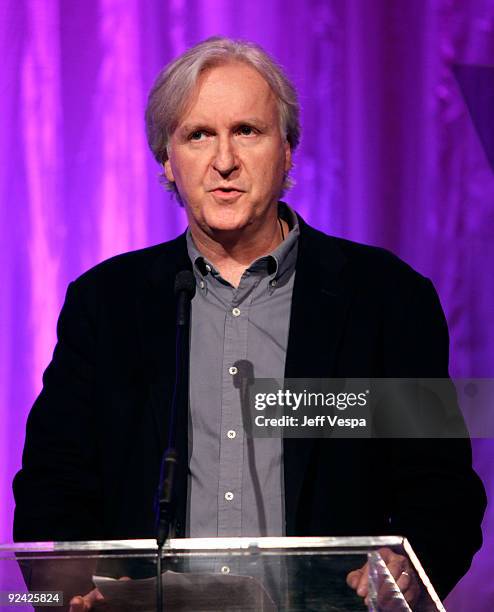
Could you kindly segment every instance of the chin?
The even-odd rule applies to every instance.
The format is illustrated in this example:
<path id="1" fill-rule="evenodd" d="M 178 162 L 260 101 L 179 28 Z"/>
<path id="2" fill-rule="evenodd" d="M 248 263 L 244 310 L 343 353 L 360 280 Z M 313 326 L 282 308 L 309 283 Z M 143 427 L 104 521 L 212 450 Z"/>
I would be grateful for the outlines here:
<path id="1" fill-rule="evenodd" d="M 208 210 L 204 216 L 204 222 L 213 232 L 230 232 L 242 230 L 242 229 L 251 224 L 252 220 L 246 211 L 235 210 L 232 208 L 221 207 L 221 210 Z"/>
<path id="2" fill-rule="evenodd" d="M 211 223 L 206 224 L 212 234 L 225 234 L 234 233 L 240 231 L 246 227 L 249 223 L 237 223 L 219 222 Z"/>

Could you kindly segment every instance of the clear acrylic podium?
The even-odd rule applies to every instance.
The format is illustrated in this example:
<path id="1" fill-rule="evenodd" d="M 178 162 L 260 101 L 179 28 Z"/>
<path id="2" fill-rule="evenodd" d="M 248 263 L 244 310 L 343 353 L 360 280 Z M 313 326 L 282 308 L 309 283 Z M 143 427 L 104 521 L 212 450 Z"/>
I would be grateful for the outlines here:
<path id="1" fill-rule="evenodd" d="M 430 612 L 444 609 L 409 543 L 402 537 L 310 538 L 232 538 L 178 539 L 168 542 L 163 552 L 162 563 L 163 609 L 167 611 L 256 611 L 351 611 L 356 610 Z M 94 603 L 91 609 L 124 612 L 156 612 L 156 568 L 157 548 L 154 540 L 123 540 L 115 541 L 26 543 L 0 545 L 0 610 L 69 610 L 72 597 L 91 593 Z M 420 595 L 411 608 L 387 568 L 379 551 L 383 548 L 391 548 L 394 552 L 407 556 L 420 586 Z M 348 572 L 359 567 L 369 561 L 369 600 L 368 605 L 345 583 Z"/>

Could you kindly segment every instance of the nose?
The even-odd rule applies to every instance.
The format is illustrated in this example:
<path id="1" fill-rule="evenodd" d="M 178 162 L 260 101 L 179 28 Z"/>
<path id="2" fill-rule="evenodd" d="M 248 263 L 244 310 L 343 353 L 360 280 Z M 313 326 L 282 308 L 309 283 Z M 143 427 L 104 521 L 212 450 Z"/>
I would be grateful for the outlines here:
<path id="1" fill-rule="evenodd" d="M 229 137 L 225 135 L 226 136 L 218 138 L 216 151 L 215 152 L 212 165 L 215 170 L 224 177 L 229 176 L 232 172 L 238 168 L 238 161 L 235 149 L 234 144 Z"/>

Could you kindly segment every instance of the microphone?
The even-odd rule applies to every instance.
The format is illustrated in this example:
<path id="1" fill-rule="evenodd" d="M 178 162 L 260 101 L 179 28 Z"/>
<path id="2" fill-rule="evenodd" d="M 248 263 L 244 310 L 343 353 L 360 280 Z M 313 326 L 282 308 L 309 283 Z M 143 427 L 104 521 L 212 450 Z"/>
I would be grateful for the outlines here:
<path id="1" fill-rule="evenodd" d="M 188 270 L 181 270 L 175 277 L 174 292 L 177 299 L 176 310 L 176 349 L 175 380 L 171 406 L 169 415 L 168 442 L 166 450 L 162 457 L 158 490 L 158 505 L 156 514 L 157 532 L 157 541 L 159 548 L 163 545 L 174 522 L 175 514 L 175 476 L 178 464 L 178 455 L 176 449 L 176 426 L 178 411 L 187 409 L 185 401 L 188 381 L 188 365 L 186 361 L 187 351 L 185 345 L 188 330 L 186 326 L 189 320 L 190 308 L 190 303 L 195 293 L 195 279 L 193 273 Z"/>
<path id="2" fill-rule="evenodd" d="M 177 317 L 176 322 L 177 326 L 184 326 L 188 323 L 189 305 L 195 294 L 196 284 L 194 274 L 189 270 L 183 270 L 178 272 L 175 279 L 174 292 L 177 299 Z"/>

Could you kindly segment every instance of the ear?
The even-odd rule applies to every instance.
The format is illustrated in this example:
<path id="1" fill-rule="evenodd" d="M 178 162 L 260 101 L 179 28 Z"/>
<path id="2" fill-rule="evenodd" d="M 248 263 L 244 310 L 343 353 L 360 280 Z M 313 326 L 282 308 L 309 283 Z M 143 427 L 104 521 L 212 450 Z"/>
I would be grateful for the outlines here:
<path id="1" fill-rule="evenodd" d="M 286 173 L 288 173 L 292 166 L 292 156 L 291 147 L 288 141 L 285 141 L 284 145 L 285 151 L 285 164 L 284 168 Z"/>
<path id="2" fill-rule="evenodd" d="M 173 182 L 175 182 L 175 180 L 171 165 L 169 157 L 164 163 L 163 168 L 164 166 L 164 172 L 166 177 L 168 181 Z"/>

